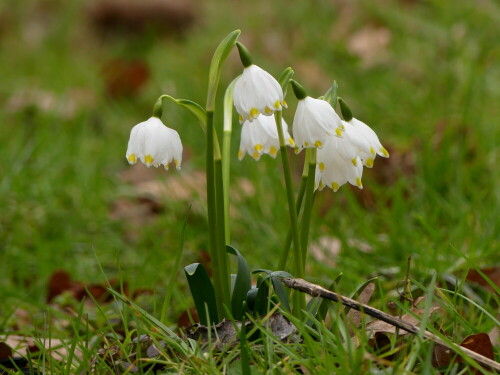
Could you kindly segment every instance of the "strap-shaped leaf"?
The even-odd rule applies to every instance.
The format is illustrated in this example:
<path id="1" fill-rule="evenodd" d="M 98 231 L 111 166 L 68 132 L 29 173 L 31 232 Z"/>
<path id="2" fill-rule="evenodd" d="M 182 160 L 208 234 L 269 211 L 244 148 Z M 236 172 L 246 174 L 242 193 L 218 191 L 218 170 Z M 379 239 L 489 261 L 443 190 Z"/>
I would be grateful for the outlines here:
<path id="1" fill-rule="evenodd" d="M 200 319 L 200 324 L 207 326 L 217 323 L 218 316 L 215 293 L 212 283 L 204 267 L 199 263 L 193 263 L 184 268 L 189 287 Z"/>
<path id="2" fill-rule="evenodd" d="M 332 304 L 333 303 L 329 300 L 321 298 L 320 304 L 317 311 L 316 318 L 320 321 L 326 320 L 325 319 L 329 309 Z M 341 279 L 343 275 L 342 271 L 330 285 L 328 289 L 334 291 L 338 289 L 338 286 Z"/>
<path id="3" fill-rule="evenodd" d="M 279 279 L 275 277 L 271 277 L 272 285 L 273 283 L 273 288 L 283 308 L 290 312 L 291 311 L 288 299 L 288 294 L 283 284 Z"/>
<path id="4" fill-rule="evenodd" d="M 247 262 L 238 250 L 231 246 L 227 245 L 226 248 L 226 252 L 233 255 L 237 256 L 238 265 L 238 269 L 234 286 L 232 293 L 231 304 L 233 318 L 239 321 L 242 317 L 243 311 L 243 303 L 246 299 L 248 291 L 251 289 L 251 283 L 250 270 Z"/>
<path id="5" fill-rule="evenodd" d="M 219 45 L 214 53 L 211 63 L 209 73 L 209 79 L 208 90 L 207 103 L 206 107 L 207 111 L 212 111 L 214 110 L 217 87 L 219 82 L 222 65 L 235 44 L 237 39 L 241 32 L 240 30 L 236 30 L 227 35 L 226 37 Z"/>
<path id="6" fill-rule="evenodd" d="M 258 315 L 262 315 L 267 313 L 269 309 L 270 305 L 269 290 L 269 281 L 267 276 L 259 285 L 255 305 L 255 310 Z"/>

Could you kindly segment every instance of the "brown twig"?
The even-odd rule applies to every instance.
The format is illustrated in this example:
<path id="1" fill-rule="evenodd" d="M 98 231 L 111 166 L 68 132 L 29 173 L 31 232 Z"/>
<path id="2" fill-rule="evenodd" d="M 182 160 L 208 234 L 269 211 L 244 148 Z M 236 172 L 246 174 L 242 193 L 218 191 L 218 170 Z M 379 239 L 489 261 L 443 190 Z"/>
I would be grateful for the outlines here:
<path id="1" fill-rule="evenodd" d="M 421 328 L 372 307 L 336 293 L 302 279 L 297 279 L 283 278 L 282 281 L 287 287 L 301 291 L 315 297 L 319 297 L 331 300 L 335 302 L 339 302 L 348 307 L 359 311 L 392 325 L 409 333 L 418 334 Z M 449 344 L 444 341 L 434 334 L 428 331 L 424 331 L 422 336 L 440 345 L 442 345 L 460 354 L 465 354 L 479 363 L 500 372 L 500 363 L 499 363 L 469 349 L 453 343 Z"/>

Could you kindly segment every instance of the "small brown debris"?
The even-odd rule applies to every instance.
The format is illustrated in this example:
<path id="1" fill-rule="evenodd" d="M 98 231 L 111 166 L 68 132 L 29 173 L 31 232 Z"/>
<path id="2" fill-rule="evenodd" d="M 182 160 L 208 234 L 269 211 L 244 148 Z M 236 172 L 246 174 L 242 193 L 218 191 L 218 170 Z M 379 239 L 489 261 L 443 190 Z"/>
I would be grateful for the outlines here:
<path id="1" fill-rule="evenodd" d="M 491 292 L 495 292 L 494 288 L 490 284 L 479 272 L 474 269 L 470 269 L 467 275 L 466 280 L 476 283 L 484 287 Z M 481 272 L 495 284 L 500 289 L 500 266 L 492 266 L 494 267 L 489 267 L 481 269 Z"/>

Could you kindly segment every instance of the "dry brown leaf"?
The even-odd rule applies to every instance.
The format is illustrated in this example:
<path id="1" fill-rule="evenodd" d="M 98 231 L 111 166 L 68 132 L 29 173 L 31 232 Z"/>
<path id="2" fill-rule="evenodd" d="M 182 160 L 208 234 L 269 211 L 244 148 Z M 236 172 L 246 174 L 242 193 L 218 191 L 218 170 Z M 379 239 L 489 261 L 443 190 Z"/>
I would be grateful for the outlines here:
<path id="1" fill-rule="evenodd" d="M 484 287 L 490 291 L 495 292 L 494 288 L 487 281 L 479 272 L 474 269 L 470 269 L 467 275 L 466 280 L 476 283 Z M 494 267 L 489 267 L 481 269 L 481 272 L 487 277 L 500 289 L 500 266 L 492 266 Z"/>
<path id="2" fill-rule="evenodd" d="M 348 50 L 353 54 L 358 56 L 362 60 L 364 67 L 370 67 L 386 59 L 388 55 L 388 47 L 392 37 L 392 35 L 389 29 L 381 27 L 375 27 L 367 25 L 350 37 L 347 43 Z"/>
<path id="3" fill-rule="evenodd" d="M 335 258 L 340 254 L 342 245 L 342 244 L 339 238 L 328 236 L 321 236 L 316 243 L 311 244 L 310 249 L 311 254 L 318 262 L 326 265 L 332 267 L 336 266 Z"/>
<path id="4" fill-rule="evenodd" d="M 395 333 L 397 329 L 395 326 L 380 320 L 376 320 L 369 323 L 366 328 L 368 331 L 390 333 Z M 425 309 L 412 308 L 412 314 L 408 313 L 405 314 L 400 318 L 404 321 L 410 324 L 418 327 L 422 317 L 425 312 Z M 440 310 L 440 306 L 432 306 L 429 310 L 429 316 L 432 315 L 435 311 Z M 403 330 L 399 330 L 399 335 L 409 334 Z"/>
<path id="5" fill-rule="evenodd" d="M 368 283 L 358 296 L 357 301 L 363 304 L 368 304 L 375 290 L 375 283 Z M 358 327 L 361 322 L 362 316 L 363 316 L 362 312 L 352 309 L 347 313 L 347 319 L 354 327 Z"/>
<path id="6" fill-rule="evenodd" d="M 112 97 L 119 97 L 134 96 L 138 94 L 141 89 L 145 86 L 150 77 L 150 70 L 146 62 L 139 60 L 114 59 L 105 64 L 102 70 L 102 75 L 107 93 Z"/>
<path id="7" fill-rule="evenodd" d="M 88 12 L 88 16 L 92 24 L 100 31 L 106 33 L 112 32 L 115 33 L 135 33 L 151 29 L 152 28 L 165 33 L 181 34 L 189 28 L 194 22 L 196 18 L 196 8 L 191 0 L 185 0 L 181 1 L 173 0 L 143 0 L 139 1 L 131 0 L 101 0 L 92 2 Z"/>
<path id="8" fill-rule="evenodd" d="M 0 341 L 2 341 L 11 348 L 16 354 L 13 356 L 20 356 L 25 357 L 28 355 L 28 351 L 32 353 L 40 350 L 39 349 L 34 338 L 28 336 L 11 335 L 7 336 L 0 336 Z M 44 348 L 49 352 L 52 358 L 58 361 L 62 361 L 67 359 L 69 354 L 67 347 L 72 346 L 66 343 L 62 340 L 53 338 L 46 338 L 36 341 L 39 343 L 43 344 Z M 77 348 L 75 348 L 74 354 L 76 358 L 81 360 L 83 356 L 82 352 Z"/>

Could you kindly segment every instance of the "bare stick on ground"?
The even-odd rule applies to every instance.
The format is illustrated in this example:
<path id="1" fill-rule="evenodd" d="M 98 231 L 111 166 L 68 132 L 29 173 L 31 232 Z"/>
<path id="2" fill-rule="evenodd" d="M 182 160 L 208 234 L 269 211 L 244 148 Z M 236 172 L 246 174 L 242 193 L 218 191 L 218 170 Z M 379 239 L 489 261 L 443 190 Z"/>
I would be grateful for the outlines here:
<path id="1" fill-rule="evenodd" d="M 362 312 L 373 317 L 383 321 L 396 327 L 410 333 L 417 334 L 420 332 L 420 328 L 391 315 L 367 305 L 361 303 L 349 298 L 302 279 L 297 279 L 283 278 L 282 281 L 287 287 L 301 291 L 315 297 L 319 297 L 331 300 L 335 302 L 339 302 L 348 307 Z M 483 365 L 500 372 L 500 363 L 490 359 L 482 355 L 464 347 L 453 343 L 449 344 L 445 342 L 440 338 L 434 334 L 428 331 L 424 331 L 422 336 L 440 345 L 442 345 L 456 352 L 461 355 L 466 355 Z"/>

